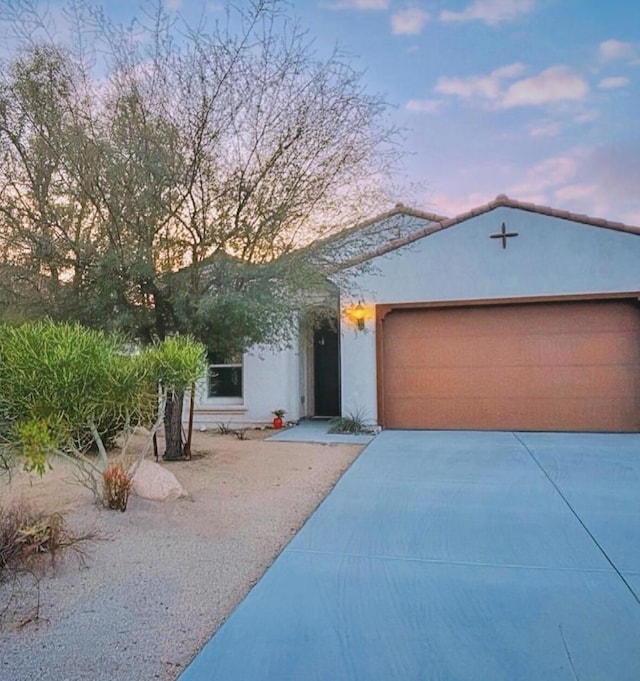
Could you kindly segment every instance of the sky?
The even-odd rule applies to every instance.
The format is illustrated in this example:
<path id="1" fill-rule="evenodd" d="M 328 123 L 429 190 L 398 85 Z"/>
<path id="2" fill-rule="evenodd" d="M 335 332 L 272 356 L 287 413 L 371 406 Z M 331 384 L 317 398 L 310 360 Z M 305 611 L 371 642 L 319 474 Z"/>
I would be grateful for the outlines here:
<path id="1" fill-rule="evenodd" d="M 408 129 L 405 146 L 409 155 L 405 160 L 407 177 L 423 187 L 410 202 L 421 208 L 451 217 L 505 194 L 512 198 L 640 226 L 640 3 L 636 0 L 450 0 L 413 2 L 402 0 L 310 0 L 294 3 L 295 11 L 322 41 L 339 43 L 366 71 L 365 80 L 370 90 L 383 93 L 393 108 L 394 121 Z"/>
<path id="2" fill-rule="evenodd" d="M 640 2 L 636 0 L 293 0 L 286 11 L 306 27 L 320 56 L 338 47 L 361 72 L 367 92 L 382 95 L 389 105 L 393 122 L 404 129 L 403 149 L 406 153 L 398 181 L 408 189 L 394 198 L 410 206 L 450 217 L 493 200 L 497 195 L 640 226 Z M 222 10 L 217 0 L 163 0 L 169 10 L 190 19 L 204 12 L 214 17 Z M 136 0 L 107 0 L 102 3 L 115 20 L 126 20 Z"/>

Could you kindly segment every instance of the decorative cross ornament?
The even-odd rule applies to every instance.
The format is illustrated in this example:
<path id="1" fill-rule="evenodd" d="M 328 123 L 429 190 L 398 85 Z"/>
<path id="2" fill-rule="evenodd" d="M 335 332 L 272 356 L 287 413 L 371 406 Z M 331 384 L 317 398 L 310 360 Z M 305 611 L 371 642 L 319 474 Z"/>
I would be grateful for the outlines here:
<path id="1" fill-rule="evenodd" d="M 490 235 L 490 238 L 495 239 L 499 238 L 502 239 L 502 248 L 506 250 L 507 242 L 507 238 L 519 236 L 517 232 L 506 232 L 506 227 L 504 221 L 501 226 L 501 231 L 498 233 Z"/>

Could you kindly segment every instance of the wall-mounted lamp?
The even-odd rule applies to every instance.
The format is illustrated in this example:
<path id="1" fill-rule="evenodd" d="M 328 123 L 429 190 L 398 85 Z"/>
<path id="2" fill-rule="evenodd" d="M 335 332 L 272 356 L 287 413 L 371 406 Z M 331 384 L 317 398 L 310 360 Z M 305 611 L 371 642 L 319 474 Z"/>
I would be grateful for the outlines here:
<path id="1" fill-rule="evenodd" d="M 366 309 L 359 303 L 354 307 L 347 309 L 346 313 L 350 320 L 356 324 L 358 330 L 364 330 L 365 326 Z"/>

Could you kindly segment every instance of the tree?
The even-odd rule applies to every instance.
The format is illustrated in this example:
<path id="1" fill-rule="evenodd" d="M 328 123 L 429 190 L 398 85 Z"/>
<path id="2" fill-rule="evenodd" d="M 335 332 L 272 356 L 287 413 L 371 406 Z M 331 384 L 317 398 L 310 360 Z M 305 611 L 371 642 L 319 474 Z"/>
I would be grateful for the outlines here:
<path id="1" fill-rule="evenodd" d="M 139 352 L 128 351 L 122 338 L 79 326 L 42 321 L 12 325 L 0 325 L 0 458 L 6 462 L 16 454 L 24 456 L 25 468 L 43 474 L 49 458 L 60 455 L 75 463 L 83 481 L 99 499 L 102 474 L 109 463 L 105 446 L 107 437 L 124 434 L 126 440 L 136 426 L 144 426 L 153 431 L 161 421 L 167 397 L 174 391 L 182 391 L 202 373 L 204 364 L 204 346 L 187 337 L 173 338 Z M 92 448 L 97 448 L 97 458 L 89 454 Z M 158 384 L 162 386 L 159 400 Z"/>
<path id="2" fill-rule="evenodd" d="M 0 221 L 3 262 L 17 277 L 29 282 L 29 311 L 121 331 L 145 343 L 191 332 L 214 352 L 243 351 L 253 343 L 288 343 L 310 290 L 323 287 L 323 272 L 300 246 L 352 221 L 382 200 L 382 180 L 389 175 L 395 157 L 394 130 L 385 125 L 385 102 L 364 92 L 361 77 L 337 52 L 324 59 L 314 55 L 304 33 L 285 16 L 280 0 L 250 0 L 242 12 L 227 6 L 227 22 L 206 33 L 205 27 L 178 26 L 158 2 L 129 30 L 122 30 L 83 2 L 73 2 L 74 36 L 90 35 L 101 51 L 40 41 L 25 45 L 5 67 L 0 97 Z M 168 459 L 182 456 L 181 440 L 168 434 Z"/>

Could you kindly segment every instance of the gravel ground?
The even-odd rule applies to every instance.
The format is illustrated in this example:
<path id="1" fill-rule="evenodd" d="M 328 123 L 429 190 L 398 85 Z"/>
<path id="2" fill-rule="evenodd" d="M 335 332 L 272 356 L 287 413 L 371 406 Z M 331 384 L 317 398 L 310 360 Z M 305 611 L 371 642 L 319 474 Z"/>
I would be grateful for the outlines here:
<path id="1" fill-rule="evenodd" d="M 96 528 L 105 539 L 93 544 L 84 568 L 69 558 L 54 574 L 39 581 L 39 620 L 20 626 L 37 592 L 24 581 L 23 607 L 0 622 L 0 681 L 173 681 L 258 579 L 363 448 L 355 445 L 319 445 L 251 440 L 240 441 L 231 436 L 197 435 L 193 461 L 167 464 L 192 497 L 164 504 L 133 497 L 125 514 L 96 508 L 86 490 L 63 482 L 69 471 L 62 465 L 38 481 L 23 475 L 0 495 L 32 498 L 48 509 L 66 508 L 67 524 L 76 530 Z"/>

